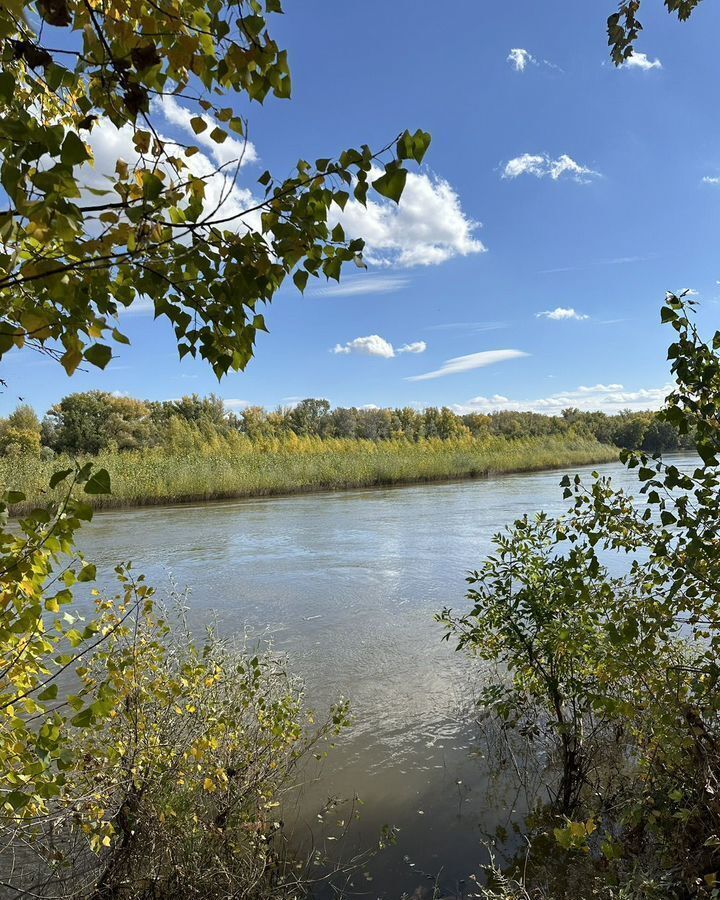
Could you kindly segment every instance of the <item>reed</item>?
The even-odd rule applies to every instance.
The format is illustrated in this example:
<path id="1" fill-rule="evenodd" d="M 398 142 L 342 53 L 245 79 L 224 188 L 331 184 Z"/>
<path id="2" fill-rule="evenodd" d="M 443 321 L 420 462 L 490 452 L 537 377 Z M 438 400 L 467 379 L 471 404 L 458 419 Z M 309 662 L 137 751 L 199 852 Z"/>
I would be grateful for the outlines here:
<path id="1" fill-rule="evenodd" d="M 160 504 L 282 494 L 490 476 L 495 474 L 567 468 L 617 459 L 618 450 L 587 437 L 568 435 L 512 439 L 501 437 L 452 440 L 429 439 L 414 443 L 405 440 L 375 441 L 294 437 L 253 442 L 242 436 L 210 439 L 204 444 L 170 452 L 157 449 L 140 451 L 104 453 L 92 458 L 95 465 L 110 471 L 113 495 L 88 498 L 96 508 Z M 71 459 L 59 456 L 47 462 L 25 456 L 0 458 L 0 483 L 5 489 L 21 486 L 28 500 L 14 509 L 17 514 L 53 494 L 47 490 L 51 473 L 72 464 Z"/>

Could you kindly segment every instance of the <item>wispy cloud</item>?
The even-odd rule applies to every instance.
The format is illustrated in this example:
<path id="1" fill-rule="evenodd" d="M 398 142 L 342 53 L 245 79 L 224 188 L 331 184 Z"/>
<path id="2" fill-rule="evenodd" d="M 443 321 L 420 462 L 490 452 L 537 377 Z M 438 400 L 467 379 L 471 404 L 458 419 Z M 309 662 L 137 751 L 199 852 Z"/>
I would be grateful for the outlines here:
<path id="1" fill-rule="evenodd" d="M 674 387 L 670 384 L 655 388 L 642 388 L 635 390 L 628 390 L 620 383 L 609 383 L 590 386 L 581 386 L 573 390 L 554 393 L 546 397 L 524 400 L 515 400 L 499 394 L 490 397 L 478 396 L 462 404 L 455 404 L 454 408 L 458 413 L 479 412 L 488 413 L 501 410 L 530 411 L 556 415 L 566 408 L 575 408 L 585 411 L 601 411 L 613 413 L 626 409 L 636 410 L 657 409 L 663 405 L 665 398 Z"/>
<path id="2" fill-rule="evenodd" d="M 656 69 L 661 69 L 662 65 L 659 59 L 652 60 L 644 53 L 635 51 L 622 65 L 620 68 L 627 69 L 639 69 L 645 71 Z"/>
<path id="3" fill-rule="evenodd" d="M 648 261 L 658 258 L 656 253 L 640 256 L 621 256 L 591 261 L 583 264 L 557 267 L 541 270 L 537 274 L 550 274 L 579 271 L 589 268 L 599 266 L 622 265 Z"/>
<path id="4" fill-rule="evenodd" d="M 536 313 L 536 318 L 544 318 L 555 321 L 568 320 L 587 320 L 590 316 L 578 312 L 573 308 L 556 307 L 555 309 L 543 311 Z"/>
<path id="5" fill-rule="evenodd" d="M 478 333 L 486 332 L 500 329 L 508 327 L 508 322 L 480 321 L 478 322 L 459 322 L 441 323 L 433 325 L 425 326 L 425 330 L 462 330 L 467 332 Z"/>
<path id="6" fill-rule="evenodd" d="M 326 296 L 356 296 L 368 294 L 381 294 L 390 293 L 402 290 L 410 284 L 410 279 L 402 276 L 382 275 L 376 275 L 372 273 L 362 275 L 350 276 L 337 284 L 320 287 L 311 293 Z"/>
<path id="7" fill-rule="evenodd" d="M 153 301 L 147 295 L 141 295 L 134 300 L 131 306 L 127 307 L 119 306 L 119 316 L 144 315 L 154 314 L 155 309 Z"/>
<path id="8" fill-rule="evenodd" d="M 705 184 L 720 185 L 720 176 L 704 176 L 701 181 Z"/>
<path id="9" fill-rule="evenodd" d="M 428 380 L 455 374 L 459 374 L 498 363 L 522 357 L 529 356 L 525 352 L 513 349 L 502 349 L 498 350 L 485 351 L 449 359 L 445 361 L 439 369 L 418 375 L 407 377 L 407 381 L 419 381 Z"/>
<path id="10" fill-rule="evenodd" d="M 396 349 L 389 341 L 376 334 L 360 337 L 343 344 L 336 344 L 331 353 L 344 355 L 355 354 L 387 358 L 392 358 L 399 354 L 409 353 L 414 354 L 424 353 L 428 345 L 423 341 L 407 343 Z"/>
<path id="11" fill-rule="evenodd" d="M 550 61 L 543 59 L 539 59 L 531 54 L 528 50 L 521 48 L 512 48 L 505 60 L 517 71 L 521 73 L 525 71 L 528 65 L 537 66 L 544 66 L 562 72 L 561 68 Z"/>
<path id="12" fill-rule="evenodd" d="M 555 181 L 565 178 L 573 180 L 579 183 L 587 183 L 594 178 L 600 177 L 600 173 L 577 162 L 567 154 L 563 154 L 554 159 L 547 154 L 533 154 L 525 153 L 508 161 L 503 168 L 502 179 L 514 179 L 523 175 L 531 175 L 538 178 L 548 177 Z"/>

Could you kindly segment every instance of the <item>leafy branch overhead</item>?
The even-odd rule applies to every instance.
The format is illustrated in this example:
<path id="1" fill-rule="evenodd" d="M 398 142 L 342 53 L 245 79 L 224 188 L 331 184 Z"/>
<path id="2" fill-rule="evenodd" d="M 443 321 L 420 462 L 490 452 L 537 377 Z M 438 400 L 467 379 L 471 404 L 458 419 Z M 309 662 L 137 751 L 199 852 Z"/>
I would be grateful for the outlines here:
<path id="1" fill-rule="evenodd" d="M 642 25 L 637 17 L 641 4 L 641 0 L 622 0 L 616 13 L 610 15 L 607 22 L 608 32 L 608 44 L 611 49 L 611 58 L 616 66 L 620 66 L 633 55 L 634 45 L 643 29 Z M 664 0 L 664 4 L 670 14 L 675 14 L 681 22 L 688 19 L 702 0 Z"/>
<path id="2" fill-rule="evenodd" d="M 128 343 L 117 324 L 118 313 L 142 297 L 173 325 L 180 355 L 201 355 L 219 376 L 245 367 L 251 358 L 257 331 L 266 329 L 260 306 L 270 301 L 289 273 L 302 291 L 310 275 L 339 279 L 343 263 L 354 261 L 364 242 L 329 223 L 334 207 L 342 211 L 351 194 L 364 205 L 370 188 L 397 203 L 406 181 L 406 161 L 421 162 L 431 139 L 427 132 L 406 132 L 377 152 L 366 146 L 342 152 L 337 159 L 300 160 L 291 176 L 277 182 L 268 171 L 260 177 L 257 198 L 244 189 L 245 204 L 230 203 L 244 152 L 207 173 L 193 163 L 199 148 L 166 138 L 155 123 L 164 98 L 181 104 L 194 134 L 221 146 L 233 131 L 247 148 L 247 121 L 237 110 L 238 103 L 290 97 L 291 81 L 287 57 L 268 33 L 268 17 L 282 12 L 279 0 L 236 0 L 225 5 L 203 0 L 164 3 L 81 0 L 38 0 L 30 5 L 11 0 L 0 7 L 0 117 L 0 182 L 4 196 L 0 212 L 0 358 L 14 347 L 33 346 L 59 359 L 69 374 L 84 362 L 104 369 L 112 357 L 111 342 Z M 91 137 L 96 128 L 113 128 L 131 137 L 133 160 L 117 159 L 114 172 L 93 172 Z M 386 172 L 373 177 L 381 163 Z"/>

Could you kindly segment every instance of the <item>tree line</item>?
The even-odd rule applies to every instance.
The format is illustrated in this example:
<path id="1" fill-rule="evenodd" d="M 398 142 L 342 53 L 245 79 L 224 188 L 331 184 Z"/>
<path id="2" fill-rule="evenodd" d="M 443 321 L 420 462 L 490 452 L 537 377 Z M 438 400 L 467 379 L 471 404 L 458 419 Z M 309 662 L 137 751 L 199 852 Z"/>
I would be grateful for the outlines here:
<path id="1" fill-rule="evenodd" d="M 307 398 L 293 406 L 267 410 L 259 406 L 250 406 L 237 413 L 227 411 L 223 399 L 213 394 L 202 398 L 196 394 L 169 401 L 146 401 L 99 391 L 72 393 L 53 406 L 41 420 L 32 407 L 24 403 L 0 423 L 0 452 L 5 455 L 95 454 L 106 451 L 128 451 L 159 447 L 171 449 L 191 438 L 198 445 L 212 437 L 240 434 L 255 442 L 292 436 L 373 440 L 403 439 L 416 442 L 425 439 L 451 440 L 497 436 L 516 438 L 564 435 L 571 431 L 625 449 L 659 452 L 690 448 L 690 440 L 656 412 L 627 410 L 611 415 L 568 408 L 558 416 L 516 411 L 458 414 L 449 408 L 376 408 L 332 407 L 326 399 Z"/>

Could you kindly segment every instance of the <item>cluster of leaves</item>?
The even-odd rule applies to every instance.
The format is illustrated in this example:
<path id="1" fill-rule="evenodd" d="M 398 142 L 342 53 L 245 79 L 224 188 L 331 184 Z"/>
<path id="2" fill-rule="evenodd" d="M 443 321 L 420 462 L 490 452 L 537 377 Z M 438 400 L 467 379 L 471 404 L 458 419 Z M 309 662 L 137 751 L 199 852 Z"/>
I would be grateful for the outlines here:
<path id="1" fill-rule="evenodd" d="M 70 479 L 70 488 L 62 500 L 47 508 L 38 508 L 20 521 L 18 529 L 8 528 L 8 507 L 24 500 L 23 493 L 7 490 L 0 504 L 1 525 L 0 536 L 0 799 L 3 818 L 34 819 L 48 812 L 48 803 L 61 791 L 76 760 L 62 737 L 68 720 L 65 713 L 70 705 L 73 722 L 89 714 L 88 699 L 78 696 L 56 704 L 61 677 L 102 641 L 109 625 L 102 615 L 85 624 L 68 607 L 72 604 L 74 584 L 94 581 L 96 568 L 74 553 L 68 559 L 77 529 L 93 515 L 88 501 L 73 495 L 73 489 L 82 485 L 84 495 L 108 492 L 109 480 L 106 470 L 93 471 L 90 463 L 73 471 L 60 471 L 51 479 L 51 489 Z"/>
<path id="2" fill-rule="evenodd" d="M 544 737 L 557 770 L 553 811 L 571 817 L 557 828 L 556 841 L 565 849 L 587 851 L 593 847 L 618 876 L 643 863 L 673 885 L 668 895 L 712 895 L 720 868 L 720 650 L 720 471 L 720 332 L 703 342 L 691 317 L 693 302 L 669 294 L 661 317 L 678 333 L 668 352 L 676 385 L 661 416 L 684 434 L 693 434 L 699 463 L 689 471 L 645 453 L 626 451 L 623 460 L 638 476 L 640 497 L 636 500 L 597 473 L 589 485 L 578 477 L 563 479 L 565 497 L 574 501 L 567 517 L 521 520 L 496 539 L 497 553 L 469 580 L 480 585 L 469 593 L 474 608 L 458 618 L 446 610 L 442 619 L 461 646 L 508 667 L 512 680 L 497 679 L 483 695 L 484 703 L 531 738 Z M 581 826 L 590 819 L 598 826 L 586 834 Z"/>
<path id="3" fill-rule="evenodd" d="M 620 66 L 633 55 L 635 44 L 643 27 L 637 17 L 641 4 L 641 0 L 621 0 L 618 11 L 609 16 L 607 21 L 608 37 L 608 44 L 611 49 L 611 57 L 616 66 Z M 669 13 L 676 15 L 681 22 L 688 19 L 701 0 L 663 0 Z"/>
<path id="4" fill-rule="evenodd" d="M 223 210 L 233 190 L 243 156 L 210 172 L 192 163 L 199 148 L 163 137 L 152 118 L 162 97 L 177 98 L 198 108 L 190 123 L 194 132 L 222 145 L 231 130 L 244 137 L 247 123 L 230 107 L 219 105 L 230 90 L 249 100 L 261 101 L 269 94 L 285 99 L 291 93 L 287 55 L 267 33 L 267 16 L 281 12 L 279 0 L 236 0 L 227 4 L 196 0 L 168 4 L 40 0 L 28 5 L 12 0 L 0 8 L 0 117 L 0 180 L 8 205 L 0 213 L 0 356 L 27 343 L 55 356 L 71 374 L 83 361 L 102 368 L 110 361 L 113 349 L 100 338 L 128 343 L 117 325 L 118 312 L 143 296 L 173 325 L 181 356 L 188 353 L 206 358 L 218 376 L 247 366 L 258 330 L 266 330 L 258 305 L 270 301 L 290 271 L 301 291 L 310 275 L 339 279 L 342 263 L 361 260 L 362 240 L 328 224 L 331 209 L 343 210 L 351 193 L 365 204 L 369 188 L 397 202 L 407 178 L 406 161 L 421 162 L 431 139 L 426 132 L 405 133 L 380 151 L 347 149 L 337 160 L 299 161 L 294 175 L 277 183 L 267 171 L 259 180 L 265 195 L 249 201 L 244 209 Z M 86 137 L 97 127 L 120 129 L 131 136 L 135 160 L 118 159 L 114 173 L 100 172 L 107 184 L 88 178 L 93 153 Z M 383 159 L 385 173 L 373 175 Z"/>

